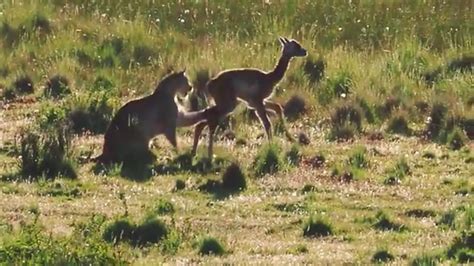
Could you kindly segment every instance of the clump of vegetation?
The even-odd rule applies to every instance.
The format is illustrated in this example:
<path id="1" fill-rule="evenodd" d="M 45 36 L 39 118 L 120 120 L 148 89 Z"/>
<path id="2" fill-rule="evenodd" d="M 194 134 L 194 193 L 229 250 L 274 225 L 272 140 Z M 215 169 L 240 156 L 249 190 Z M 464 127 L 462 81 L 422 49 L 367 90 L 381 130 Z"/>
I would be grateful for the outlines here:
<path id="1" fill-rule="evenodd" d="M 40 177 L 45 177 L 48 179 L 53 179 L 58 176 L 62 176 L 72 178 L 76 178 L 77 176 L 72 159 L 72 152 L 70 148 L 71 144 L 71 136 L 66 128 L 59 128 L 48 130 L 43 134 L 39 134 L 33 131 L 26 131 L 21 133 L 19 150 L 21 157 L 20 162 L 20 174 L 23 178 L 32 179 L 36 179 Z"/>
<path id="2" fill-rule="evenodd" d="M 301 116 L 306 110 L 306 102 L 303 97 L 302 97 L 298 95 L 293 95 L 286 103 L 284 106 L 284 115 L 290 120 L 295 120 Z"/>
<path id="3" fill-rule="evenodd" d="M 455 229 L 456 227 L 456 218 L 457 214 L 455 210 L 449 210 L 441 215 L 440 219 L 438 220 L 436 224 L 439 226 L 447 227 L 450 228 Z"/>
<path id="4" fill-rule="evenodd" d="M 413 209 L 405 212 L 405 216 L 406 215 L 410 217 L 421 218 L 432 217 L 436 216 L 436 214 L 435 212 L 431 210 L 417 209 Z"/>
<path id="5" fill-rule="evenodd" d="M 439 256 L 435 255 L 424 254 L 420 256 L 413 259 L 410 264 L 412 266 L 433 266 L 437 265 L 440 260 Z"/>
<path id="6" fill-rule="evenodd" d="M 383 103 L 383 104 L 377 106 L 376 109 L 376 113 L 378 117 L 380 120 L 384 120 L 388 117 L 396 110 L 401 106 L 402 102 L 400 98 L 395 96 L 389 96 L 391 97 L 387 97 Z"/>
<path id="7" fill-rule="evenodd" d="M 22 28 L 22 30 L 26 31 L 30 30 L 41 34 L 46 34 L 50 33 L 52 29 L 50 20 L 43 14 L 39 13 L 37 13 L 30 17 L 29 19 Z"/>
<path id="8" fill-rule="evenodd" d="M 175 185 L 174 190 L 177 191 L 184 190 L 186 188 L 186 184 L 184 180 L 180 179 L 178 179 L 175 181 Z"/>
<path id="9" fill-rule="evenodd" d="M 366 148 L 362 146 L 357 146 L 352 152 L 349 158 L 348 163 L 350 166 L 361 169 L 363 168 L 367 168 L 369 164 L 369 163 L 366 157 Z"/>
<path id="10" fill-rule="evenodd" d="M 27 75 L 22 75 L 18 77 L 17 77 L 11 85 L 14 90 L 16 95 L 19 95 L 30 94 L 34 93 L 34 85 L 33 81 L 31 77 Z"/>
<path id="11" fill-rule="evenodd" d="M 388 132 L 391 133 L 409 136 L 411 134 L 411 130 L 408 125 L 408 121 L 407 114 L 404 112 L 397 112 L 391 116 L 388 122 L 387 129 Z"/>
<path id="12" fill-rule="evenodd" d="M 394 260 L 395 257 L 388 251 L 385 249 L 380 249 L 379 251 L 378 249 L 372 257 L 371 261 L 375 263 L 381 263 L 388 262 Z"/>
<path id="13" fill-rule="evenodd" d="M 140 65 L 150 65 L 155 57 L 156 53 L 153 48 L 143 44 L 139 45 L 138 45 L 133 48 L 132 55 L 134 62 Z"/>
<path id="14" fill-rule="evenodd" d="M 162 199 L 160 199 L 153 207 L 151 211 L 152 213 L 160 215 L 169 214 L 173 214 L 175 211 L 174 205 L 169 201 Z"/>
<path id="15" fill-rule="evenodd" d="M 46 85 L 44 89 L 44 95 L 48 97 L 57 98 L 59 98 L 71 93 L 71 90 L 69 86 L 69 81 L 65 76 L 59 75 L 53 75 L 46 83 Z"/>
<path id="16" fill-rule="evenodd" d="M 22 225 L 18 233 L 4 239 L 0 248 L 0 261 L 9 265 L 18 265 L 22 264 L 35 265 L 58 265 L 62 264 L 73 265 L 85 265 L 98 264 L 105 265 L 126 263 L 123 259 L 117 256 L 112 252 L 111 248 L 95 236 L 101 223 L 101 219 L 92 218 L 92 221 L 84 225 L 80 225 L 75 228 L 71 236 L 58 238 L 44 234 L 44 227 L 37 223 Z"/>
<path id="17" fill-rule="evenodd" d="M 304 132 L 300 132 L 298 135 L 297 140 L 298 138 L 298 142 L 301 146 L 302 145 L 306 146 L 310 144 L 311 142 L 309 138 Z"/>
<path id="18" fill-rule="evenodd" d="M 333 229 L 331 224 L 321 218 L 316 218 L 312 216 L 310 216 L 308 220 L 303 224 L 303 236 L 308 237 L 323 237 L 328 236 L 333 234 Z"/>
<path id="19" fill-rule="evenodd" d="M 375 222 L 373 223 L 373 227 L 379 230 L 388 231 L 386 230 L 393 231 L 398 231 L 398 232 L 406 230 L 406 229 L 405 225 L 396 223 L 392 221 L 390 217 L 384 212 L 380 211 L 376 214 L 375 218 Z"/>
<path id="20" fill-rule="evenodd" d="M 313 168 L 319 168 L 323 167 L 326 161 L 326 156 L 325 158 L 324 154 L 317 154 L 313 156 L 304 160 L 304 164 L 305 164 L 312 167 Z"/>
<path id="21" fill-rule="evenodd" d="M 399 184 L 403 179 L 405 176 L 410 174 L 410 170 L 409 166 L 407 162 L 404 158 L 400 158 L 393 169 L 388 170 L 388 175 L 384 182 L 384 183 L 388 185 L 392 185 Z"/>
<path id="22" fill-rule="evenodd" d="M 462 148 L 465 144 L 466 140 L 466 137 L 463 131 L 460 129 L 456 127 L 448 134 L 447 138 L 447 142 L 450 149 L 454 150 L 458 150 Z"/>
<path id="23" fill-rule="evenodd" d="M 73 131 L 77 133 L 82 133 L 86 131 L 96 134 L 100 134 L 105 132 L 109 123 L 112 118 L 117 105 L 118 104 L 105 93 L 98 93 L 96 94 L 90 94 L 84 97 L 78 97 L 73 100 L 73 105 L 68 117 L 71 123 Z"/>
<path id="24" fill-rule="evenodd" d="M 123 241 L 127 241 L 132 238 L 133 235 L 135 230 L 135 225 L 132 223 L 127 219 L 120 219 L 108 225 L 103 234 L 103 239 L 108 242 L 116 244 Z"/>
<path id="25" fill-rule="evenodd" d="M 305 63 L 303 68 L 304 72 L 312 83 L 316 83 L 320 81 L 324 78 L 325 72 L 325 68 L 326 64 L 322 58 L 315 59 L 314 57 L 310 56 L 308 56 Z"/>
<path id="26" fill-rule="evenodd" d="M 240 167 L 237 163 L 232 163 L 231 165 L 227 167 L 222 177 L 222 185 L 223 189 L 230 191 L 240 191 L 245 190 L 247 186 L 245 174 L 242 171 Z"/>
<path id="27" fill-rule="evenodd" d="M 286 152 L 286 156 L 285 156 L 289 165 L 298 166 L 301 160 L 302 156 L 299 145 L 295 144 L 293 144 L 290 149 L 290 150 Z"/>
<path id="28" fill-rule="evenodd" d="M 281 148 L 275 143 L 273 142 L 264 145 L 260 148 L 254 160 L 253 165 L 254 172 L 257 177 L 261 177 L 267 174 L 272 174 L 277 172 L 283 168 L 283 162 L 280 156 L 281 152 Z"/>
<path id="29" fill-rule="evenodd" d="M 200 241 L 199 246 L 199 254 L 204 255 L 217 255 L 219 256 L 224 254 L 225 250 L 218 240 L 212 237 L 205 237 Z"/>
<path id="30" fill-rule="evenodd" d="M 38 122 L 40 128 L 43 129 L 54 128 L 59 126 L 64 125 L 66 116 L 66 111 L 64 107 L 63 106 L 47 103 L 46 103 L 41 106 L 39 113 Z"/>
<path id="31" fill-rule="evenodd" d="M 96 93 L 99 92 L 104 93 L 113 94 L 113 90 L 115 87 L 116 86 L 114 82 L 110 79 L 104 75 L 100 74 L 99 74 L 94 81 L 91 87 L 89 87 L 89 90 Z"/>
<path id="32" fill-rule="evenodd" d="M 363 112 L 363 114 L 365 118 L 368 123 L 372 124 L 376 122 L 374 107 L 368 103 L 366 99 L 361 97 L 357 97 L 356 101 Z"/>
<path id="33" fill-rule="evenodd" d="M 329 135 L 329 139 L 334 140 L 346 140 L 351 139 L 362 130 L 362 124 L 363 116 L 359 106 L 352 102 L 344 102 L 336 106 L 335 110 L 331 113 L 331 124 L 332 126 Z"/>
<path id="34" fill-rule="evenodd" d="M 474 231 L 472 230 L 470 231 L 462 231 L 460 236 L 456 237 L 454 241 L 447 251 L 446 256 L 451 259 L 455 258 L 457 262 L 462 263 L 474 262 Z"/>
<path id="35" fill-rule="evenodd" d="M 332 92 L 335 97 L 340 97 L 344 98 L 346 97 L 351 93 L 351 89 L 353 84 L 352 79 L 349 73 L 345 71 L 343 71 L 338 73 L 333 77 L 329 78 L 328 83 L 328 85 Z"/>
<path id="36" fill-rule="evenodd" d="M 447 108 L 444 104 L 439 102 L 435 102 L 432 107 L 431 111 L 425 131 L 426 136 L 433 140 L 437 140 L 441 137 L 442 133 L 442 131 L 446 123 L 447 109 Z"/>
<path id="37" fill-rule="evenodd" d="M 103 234 L 103 239 L 108 242 L 116 244 L 120 242 L 127 242 L 134 246 L 144 246 L 150 244 L 158 243 L 168 235 L 168 229 L 164 223 L 157 219 L 152 218 L 144 221 L 143 223 L 136 225 L 125 219 L 118 220 L 108 225 L 105 230 Z"/>

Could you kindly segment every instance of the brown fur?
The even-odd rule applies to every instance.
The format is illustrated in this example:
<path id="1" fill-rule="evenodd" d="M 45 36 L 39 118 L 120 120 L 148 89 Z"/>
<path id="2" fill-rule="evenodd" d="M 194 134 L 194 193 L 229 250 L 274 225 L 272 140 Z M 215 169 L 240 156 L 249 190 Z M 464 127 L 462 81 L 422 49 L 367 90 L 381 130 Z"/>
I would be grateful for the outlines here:
<path id="1" fill-rule="evenodd" d="M 215 109 L 217 117 L 210 121 L 202 122 L 196 126 L 193 147 L 193 153 L 195 153 L 198 145 L 199 138 L 205 126 L 208 125 L 210 130 L 208 152 L 209 157 L 212 158 L 212 152 L 213 138 L 217 125 L 217 121 L 231 113 L 237 105 L 239 100 L 246 103 L 248 107 L 255 110 L 266 132 L 268 139 L 272 139 L 272 128 L 270 120 L 268 119 L 267 112 L 275 112 L 283 121 L 283 111 L 281 105 L 269 100 L 273 92 L 275 85 L 283 78 L 292 57 L 301 56 L 306 56 L 307 52 L 298 42 L 284 38 L 279 39 L 283 47 L 281 56 L 274 70 L 267 72 L 257 69 L 233 69 L 222 72 L 208 82 L 206 87 L 208 95 L 214 100 L 215 106 L 211 107 Z"/>
<path id="2" fill-rule="evenodd" d="M 198 112 L 184 113 L 179 111 L 175 99 L 176 93 L 185 94 L 191 89 L 187 78 L 183 72 L 179 72 L 170 75 L 164 78 L 158 85 L 153 94 L 127 103 L 122 107 L 118 111 L 112 120 L 105 134 L 102 154 L 94 159 L 94 161 L 105 163 L 130 161 L 131 160 L 149 160 L 155 158 L 149 149 L 149 143 L 151 139 L 160 134 L 164 134 L 173 147 L 177 149 L 176 131 L 176 127 L 183 126 L 190 126 L 204 119 L 209 110 L 203 110 Z"/>

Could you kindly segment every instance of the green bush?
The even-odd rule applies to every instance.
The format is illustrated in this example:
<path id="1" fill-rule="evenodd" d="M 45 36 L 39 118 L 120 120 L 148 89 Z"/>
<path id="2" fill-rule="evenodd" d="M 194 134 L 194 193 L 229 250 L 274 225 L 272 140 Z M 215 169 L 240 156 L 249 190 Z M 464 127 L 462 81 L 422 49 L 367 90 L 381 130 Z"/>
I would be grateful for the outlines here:
<path id="1" fill-rule="evenodd" d="M 298 144 L 293 144 L 290 149 L 290 150 L 286 152 L 286 156 L 285 156 L 289 165 L 296 166 L 298 166 L 300 162 L 302 157 L 302 152 L 301 154 L 300 148 Z"/>
<path id="2" fill-rule="evenodd" d="M 369 163 L 366 157 L 366 148 L 362 146 L 360 146 L 355 148 L 349 158 L 348 163 L 350 166 L 361 169 L 363 168 L 367 168 L 369 164 Z"/>
<path id="3" fill-rule="evenodd" d="M 267 174 L 272 174 L 277 172 L 283 168 L 283 162 L 280 156 L 281 152 L 281 148 L 275 143 L 268 143 L 261 146 L 254 160 L 253 165 L 254 172 L 257 177 L 261 177 Z"/>
<path id="4" fill-rule="evenodd" d="M 21 157 L 20 162 L 20 174 L 23 178 L 32 179 L 36 179 L 40 177 L 44 177 L 48 179 L 53 179 L 58 176 L 62 176 L 76 179 L 77 175 L 71 158 L 72 152 L 70 148 L 71 144 L 71 136 L 67 128 L 59 127 L 59 128 L 47 130 L 41 134 L 39 134 L 33 131 L 29 132 L 26 131 L 21 133 L 20 140 L 20 145 L 19 149 Z"/>

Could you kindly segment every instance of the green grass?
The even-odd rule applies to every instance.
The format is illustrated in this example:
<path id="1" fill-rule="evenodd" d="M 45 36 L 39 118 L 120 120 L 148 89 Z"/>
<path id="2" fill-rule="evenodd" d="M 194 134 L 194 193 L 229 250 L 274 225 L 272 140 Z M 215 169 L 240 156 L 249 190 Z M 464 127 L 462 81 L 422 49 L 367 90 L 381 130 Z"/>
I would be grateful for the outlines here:
<path id="1" fill-rule="evenodd" d="M 393 257 L 392 263 L 421 265 L 454 264 L 468 261 L 473 255 L 466 245 L 472 237 L 472 152 L 472 80 L 473 50 L 471 1 L 321 1 L 163 1 L 134 1 L 25 0 L 0 2 L 0 261 L 10 264 L 175 264 L 185 262 L 204 264 L 370 264 Z M 116 165 L 106 168 L 92 165 L 87 159 L 101 151 L 102 135 L 115 111 L 127 101 L 149 94 L 168 71 L 185 69 L 195 87 L 203 87 L 208 80 L 224 69 L 247 67 L 272 70 L 280 54 L 279 36 L 297 39 L 308 51 L 308 58 L 294 58 L 272 98 L 283 106 L 289 121 L 281 125 L 271 118 L 278 133 L 284 125 L 294 137 L 301 133 L 300 146 L 291 143 L 278 134 L 268 143 L 261 125 L 241 104 L 229 120 L 237 140 L 216 140 L 214 162 L 204 159 L 206 138 L 202 138 L 197 157 L 191 157 L 192 128 L 178 129 L 178 152 L 174 151 L 162 136 L 155 139 L 152 148 L 157 158 L 155 163 L 135 167 Z M 203 99 L 190 99 L 189 108 L 196 109 L 206 106 Z M 55 131 L 62 126 L 71 126 L 74 134 L 62 135 Z M 305 232 L 312 232 L 326 237 L 305 237 Z M 378 138 L 372 132 L 391 132 Z M 307 217 L 314 213 L 324 220 Z M 210 253 L 222 256 L 201 256 Z"/>

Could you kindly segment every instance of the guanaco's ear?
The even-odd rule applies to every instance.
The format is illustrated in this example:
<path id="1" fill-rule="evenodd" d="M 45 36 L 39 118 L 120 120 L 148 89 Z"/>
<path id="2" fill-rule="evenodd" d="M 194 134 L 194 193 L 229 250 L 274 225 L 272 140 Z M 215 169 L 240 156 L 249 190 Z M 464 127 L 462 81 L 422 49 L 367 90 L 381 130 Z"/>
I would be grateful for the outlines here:
<path id="1" fill-rule="evenodd" d="M 286 43 L 290 42 L 290 40 L 288 38 L 284 37 L 282 38 L 284 39 Z"/>
<path id="2" fill-rule="evenodd" d="M 283 46 L 287 43 L 287 39 L 286 41 L 284 37 L 279 37 L 279 40 L 282 46 Z"/>

